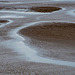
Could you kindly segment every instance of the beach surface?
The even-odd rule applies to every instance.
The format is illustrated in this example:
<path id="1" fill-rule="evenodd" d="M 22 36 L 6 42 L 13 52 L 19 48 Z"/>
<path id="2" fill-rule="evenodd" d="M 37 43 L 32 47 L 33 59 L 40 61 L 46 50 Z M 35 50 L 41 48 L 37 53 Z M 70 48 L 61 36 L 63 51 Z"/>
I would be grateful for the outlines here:
<path id="1" fill-rule="evenodd" d="M 14 1 L 14 0 L 10 2 L 8 1 L 4 1 L 0 2 L 0 75 L 74 75 L 75 73 L 75 34 L 75 15 L 74 11 L 75 6 L 75 2 L 70 2 L 70 3 L 66 1 L 67 2 L 57 1 L 41 1 L 40 3 L 40 0 L 36 1 L 32 0 L 28 2 L 23 1 L 15 2 Z"/>

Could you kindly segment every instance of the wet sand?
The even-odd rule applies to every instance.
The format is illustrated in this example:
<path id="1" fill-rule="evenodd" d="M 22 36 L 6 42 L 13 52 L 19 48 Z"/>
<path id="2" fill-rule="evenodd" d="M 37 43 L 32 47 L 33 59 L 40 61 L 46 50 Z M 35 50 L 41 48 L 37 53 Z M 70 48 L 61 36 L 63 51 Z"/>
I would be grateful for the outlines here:
<path id="1" fill-rule="evenodd" d="M 70 16 L 65 14 L 64 10 L 59 12 L 53 13 L 53 15 L 51 14 L 41 14 L 33 15 L 31 12 L 30 14 L 28 13 L 24 14 L 24 11 L 23 13 L 19 11 L 15 11 L 11 12 L 12 11 L 11 8 L 9 12 L 0 12 L 2 16 L 7 14 L 12 15 L 12 13 L 15 17 L 13 18 L 12 16 L 4 18 L 4 19 L 13 21 L 0 27 L 0 74 L 3 75 L 21 75 L 56 75 L 54 74 L 61 75 L 74 75 L 75 73 L 75 68 L 71 66 L 63 66 L 54 64 L 42 63 L 33 62 L 31 61 L 29 62 L 27 57 L 24 56 L 24 52 L 22 52 L 23 47 L 27 46 L 28 48 L 33 49 L 39 53 L 37 54 L 41 57 L 48 58 L 53 58 L 57 60 L 57 59 L 62 60 L 75 62 L 74 51 L 75 47 L 74 49 L 74 29 L 75 31 L 74 26 L 75 24 L 72 23 L 65 23 L 65 18 L 66 22 L 74 22 L 74 17 L 70 15 Z M 11 7 L 13 6 L 18 7 L 19 5 L 11 4 L 13 5 L 5 5 L 5 4 L 1 6 Z M 52 20 L 54 23 L 40 23 L 40 21 L 47 21 L 47 20 L 51 22 Z M 28 6 L 36 6 L 36 4 L 28 4 Z M 22 34 L 16 34 L 20 31 L 19 30 L 23 31 Z M 15 18 L 16 16 L 20 16 L 20 15 L 25 17 L 17 18 L 19 17 Z M 54 14 L 58 16 L 59 13 L 59 17 L 53 16 Z M 36 25 L 34 26 L 30 26 L 31 24 Z M 21 5 L 23 4 L 20 5 L 21 7 L 26 4 Z M 56 4 L 55 6 L 59 6 L 59 5 Z M 66 15 L 64 18 L 63 14 Z M 43 34 L 43 32 L 46 33 L 48 34 Z M 68 19 L 66 19 L 66 16 L 68 17 Z M 23 50 L 27 51 L 27 49 L 25 49 Z M 49 16 L 52 15 L 53 17 Z M 62 23 L 63 20 L 64 23 Z M 56 21 L 58 23 L 55 23 Z M 35 24 L 36 22 L 37 24 L 37 25 Z M 48 24 L 47 26 L 45 25 Z M 40 31 L 41 33 L 38 32 Z M 22 55 L 21 52 L 23 53 Z M 63 4 L 62 6 L 64 6 Z M 68 8 L 67 10 L 69 10 Z M 39 21 L 39 25 L 38 23 Z M 54 7 L 54 4 L 53 5 Z M 61 4 L 60 6 L 61 7 Z M 66 5 L 65 6 L 66 8 Z M 56 19 L 58 20 L 55 20 Z M 60 21 L 61 20 L 61 23 Z M 24 30 L 21 30 L 22 29 Z M 60 31 L 62 32 L 59 32 Z M 34 34 L 31 34 L 32 33 Z M 38 37 L 35 37 L 36 36 Z"/>
<path id="2" fill-rule="evenodd" d="M 29 9 L 35 12 L 42 12 L 46 13 L 56 11 L 60 10 L 62 8 L 54 7 L 33 7 Z"/>
<path id="3" fill-rule="evenodd" d="M 27 43 L 33 46 L 38 48 L 35 50 L 39 50 L 40 54 L 39 52 L 40 55 L 42 53 L 43 55 L 42 56 L 46 57 L 50 57 L 58 59 L 62 60 L 60 59 L 67 61 L 75 61 L 75 58 L 74 54 L 75 56 L 74 52 L 75 50 L 73 49 L 75 49 L 74 45 L 75 43 L 72 41 L 75 41 L 75 37 L 74 39 L 75 35 L 75 24 L 73 23 L 61 23 L 57 22 L 59 23 L 44 23 L 36 24 L 32 26 L 27 27 L 23 29 L 20 31 L 22 34 L 23 35 L 29 37 L 29 43 Z"/>
<path id="4" fill-rule="evenodd" d="M 0 20 L 0 23 L 6 23 L 10 21 L 4 20 Z"/>

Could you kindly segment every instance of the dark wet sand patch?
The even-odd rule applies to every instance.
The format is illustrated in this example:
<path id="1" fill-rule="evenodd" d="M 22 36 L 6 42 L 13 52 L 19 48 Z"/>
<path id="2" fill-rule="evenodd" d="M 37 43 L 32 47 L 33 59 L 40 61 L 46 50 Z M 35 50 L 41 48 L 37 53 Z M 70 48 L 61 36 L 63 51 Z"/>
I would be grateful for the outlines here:
<path id="1" fill-rule="evenodd" d="M 21 30 L 21 33 L 24 35 L 34 38 L 44 40 L 52 38 L 66 40 L 75 40 L 75 24 L 71 23 L 41 23 L 41 24 L 33 26 L 28 27 Z M 43 37 L 44 37 L 44 38 L 43 39 Z"/>
<path id="2" fill-rule="evenodd" d="M 0 23 L 6 23 L 10 21 L 7 20 L 0 20 Z"/>
<path id="3" fill-rule="evenodd" d="M 39 52 L 38 55 L 45 57 L 55 58 L 58 59 L 66 61 L 75 61 L 75 24 L 73 23 L 64 23 L 58 22 L 60 23 L 45 23 L 35 24 L 37 25 L 27 27 L 21 30 L 20 33 L 26 37 L 30 39 L 28 39 L 24 38 L 28 41 L 25 41 L 26 44 L 32 48 L 37 50 Z"/>
<path id="4" fill-rule="evenodd" d="M 62 8 L 56 7 L 33 7 L 29 9 L 36 12 L 51 12 L 60 10 Z"/>

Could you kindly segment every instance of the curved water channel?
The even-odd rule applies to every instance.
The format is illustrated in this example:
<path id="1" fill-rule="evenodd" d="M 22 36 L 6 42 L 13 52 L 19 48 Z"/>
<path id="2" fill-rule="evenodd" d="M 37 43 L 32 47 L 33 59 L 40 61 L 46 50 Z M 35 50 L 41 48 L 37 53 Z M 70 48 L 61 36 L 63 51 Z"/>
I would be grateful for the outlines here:
<path id="1" fill-rule="evenodd" d="M 18 33 L 20 30 L 26 27 L 37 24 L 38 23 L 47 22 L 49 21 L 37 21 L 37 18 L 39 17 L 35 17 L 36 21 L 31 22 L 29 23 L 25 23 L 25 24 L 21 26 L 11 30 L 12 31 L 7 32 L 9 33 L 6 35 L 10 37 L 14 39 L 9 40 L 5 40 L 2 42 L 1 43 L 2 45 L 8 48 L 14 49 L 12 50 L 19 52 L 17 53 L 21 54 L 27 58 L 26 60 L 32 62 L 44 63 L 51 64 L 61 65 L 75 67 L 75 62 L 66 61 L 53 59 L 54 58 L 47 58 L 41 57 L 37 55 L 38 52 L 36 51 L 32 48 L 31 48 L 24 43 L 23 41 L 25 41 L 25 38 L 24 38 L 20 35 Z M 11 25 L 14 21 L 15 20 L 10 20 L 10 18 L 26 18 L 28 14 L 29 15 L 31 16 L 32 14 L 32 16 L 35 15 L 40 15 L 41 14 L 42 15 L 46 13 L 29 12 L 25 12 L 15 11 L 4 10 L 0 10 L 0 13 L 3 13 L 1 12 L 6 13 L 17 13 L 17 15 L 15 14 L 16 15 L 12 15 L 6 16 L 8 15 L 2 15 L 0 18 L 3 18 L 1 19 L 5 18 L 9 20 L 9 22 L 5 24 L 2 24 L 0 27 L 1 28 L 9 24 Z M 28 18 L 31 19 L 31 17 Z M 63 11 L 62 9 L 61 11 Z M 60 12 L 59 10 L 58 12 Z"/>

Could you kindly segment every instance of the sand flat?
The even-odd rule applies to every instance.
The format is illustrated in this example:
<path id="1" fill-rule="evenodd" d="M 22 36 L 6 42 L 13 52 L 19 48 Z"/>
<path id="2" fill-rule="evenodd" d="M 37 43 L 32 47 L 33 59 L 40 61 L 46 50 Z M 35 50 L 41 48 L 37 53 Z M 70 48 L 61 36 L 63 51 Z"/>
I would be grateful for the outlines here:
<path id="1" fill-rule="evenodd" d="M 74 48 L 74 42 L 72 41 L 75 41 L 75 37 L 74 39 L 75 35 L 75 31 L 74 33 L 75 29 L 75 24 L 73 23 L 40 23 L 38 26 L 38 24 L 34 26 L 30 26 L 25 28 L 21 30 L 21 33 L 25 36 L 29 37 L 30 39 L 28 43 L 29 44 L 35 47 L 36 45 L 37 49 L 35 48 L 37 50 L 40 48 L 41 53 L 38 53 L 40 54 L 42 53 L 43 54 L 45 54 L 41 56 L 45 56 L 44 55 L 47 57 L 51 57 L 60 59 L 64 60 L 68 61 L 66 60 L 71 61 L 75 61 L 74 50 L 75 46 Z M 48 54 L 47 52 L 48 50 Z"/>
<path id="2" fill-rule="evenodd" d="M 64 10 L 62 13 L 62 11 L 53 14 L 53 15 L 51 14 L 53 17 L 50 16 L 46 14 L 36 15 L 33 16 L 32 14 L 22 14 L 18 13 L 23 16 L 25 17 L 23 18 L 4 18 L 8 20 L 10 20 L 9 19 L 13 21 L 12 23 L 5 25 L 5 27 L 0 28 L 0 74 L 3 75 L 34 75 L 65 75 L 74 75 L 75 73 L 75 68 L 67 66 L 56 65 L 50 64 L 41 63 L 29 62 L 26 61 L 26 57 L 25 57 L 17 51 L 16 50 L 16 45 L 14 45 L 15 41 L 20 42 L 20 41 L 26 43 L 28 47 L 35 48 L 37 48 L 34 50 L 37 50 L 40 57 L 50 57 L 62 60 L 66 60 L 75 62 L 74 49 L 71 48 L 74 48 L 74 30 L 74 23 L 70 24 L 69 23 L 63 26 L 56 26 L 54 22 L 53 28 L 52 26 L 48 26 L 52 23 L 49 23 L 49 25 L 45 26 L 45 24 L 42 24 L 44 26 L 40 27 L 41 24 L 40 24 L 37 26 L 32 27 L 32 26 L 27 28 L 23 29 L 24 33 L 24 36 L 22 35 L 23 33 L 21 34 L 26 40 L 26 36 L 29 36 L 28 37 L 26 41 L 22 41 L 21 39 L 17 39 L 17 36 L 15 39 L 15 34 L 13 37 L 9 37 L 11 36 L 9 33 L 10 31 L 18 28 L 19 27 L 26 25 L 26 28 L 27 26 L 27 25 L 38 21 L 53 21 L 57 22 L 61 20 L 63 21 L 70 22 L 74 22 L 74 18 L 75 19 L 73 16 L 69 16 L 65 14 Z M 39 6 L 44 5 L 42 6 L 53 6 L 66 7 L 67 9 L 66 11 L 72 8 L 74 8 L 74 3 L 69 4 L 65 3 L 60 3 L 52 4 L 51 2 L 51 5 L 48 2 L 43 4 L 40 3 L 35 2 L 37 3 L 19 4 L 11 4 L 13 5 L 7 4 L 9 5 L 5 4 L 0 5 L 0 6 L 11 7 L 15 7 L 19 8 L 20 7 L 22 8 L 27 7 L 38 6 L 39 3 L 39 5 Z M 54 14 L 57 15 L 57 13 L 60 15 L 61 14 L 66 15 L 63 19 L 63 17 L 59 16 L 58 18 L 55 16 L 53 16 Z M 37 33 L 36 35 L 36 31 L 37 32 L 40 32 L 36 29 L 38 28 L 40 30 L 41 34 Z M 0 13 L 0 15 L 6 15 L 6 13 L 2 14 L 4 13 Z M 35 30 L 35 33 L 34 31 L 33 32 L 34 34 L 31 34 L 31 31 L 34 30 Z M 52 31 L 50 36 L 49 30 Z M 42 34 L 43 32 L 49 34 Z M 69 17 L 66 20 L 66 16 Z M 52 42 L 52 46 L 50 48 L 50 46 Z M 45 17 L 46 15 L 48 16 L 47 18 Z M 61 22 L 60 23 L 56 23 L 56 24 L 60 24 Z M 54 51 L 52 48 L 54 48 L 55 47 Z M 14 15 L 12 12 L 10 15 L 12 14 Z M 26 30 L 27 35 L 25 33 Z M 39 36 L 37 35 L 38 34 L 41 36 Z M 11 45 L 12 43 L 14 46 Z M 9 12 L 7 13 L 8 15 L 9 13 Z M 39 18 L 39 19 L 36 18 L 40 17 Z M 36 38 L 35 35 L 37 36 Z M 51 41 L 50 39 L 51 36 Z M 13 42 L 10 41 L 12 40 Z M 55 3 L 54 1 L 53 3 Z M 42 18 L 43 16 L 43 20 Z M 70 26 L 72 25 L 72 27 Z M 66 25 L 66 29 L 65 27 Z M 48 30 L 47 32 L 47 28 Z M 64 28 L 64 32 L 63 30 Z M 66 34 L 65 32 L 66 30 Z M 57 35 L 56 33 L 57 31 Z M 29 37 L 29 41 L 28 39 Z M 14 51 L 13 49 L 14 47 Z M 71 7 L 68 7 L 69 6 Z M 62 32 L 59 32 L 60 31 Z M 46 38 L 43 38 L 44 37 Z M 66 40 L 67 39 L 69 40 Z M 10 45 L 10 48 L 9 46 Z M 62 49 L 63 48 L 65 49 Z"/>

